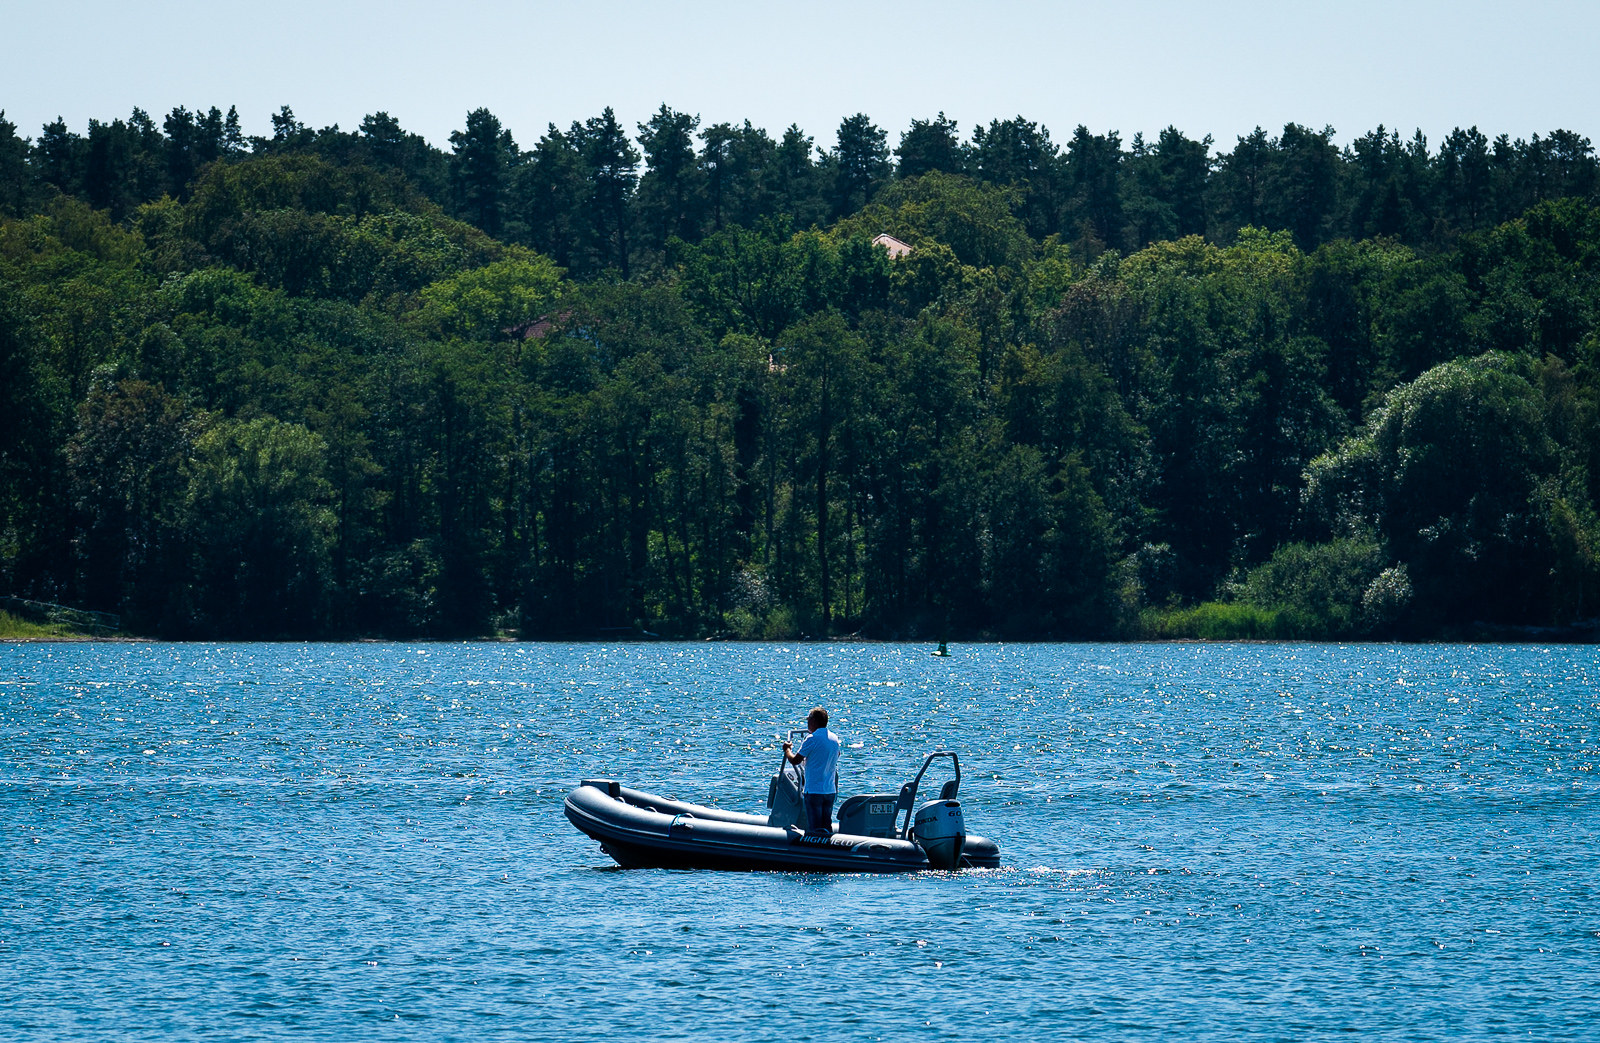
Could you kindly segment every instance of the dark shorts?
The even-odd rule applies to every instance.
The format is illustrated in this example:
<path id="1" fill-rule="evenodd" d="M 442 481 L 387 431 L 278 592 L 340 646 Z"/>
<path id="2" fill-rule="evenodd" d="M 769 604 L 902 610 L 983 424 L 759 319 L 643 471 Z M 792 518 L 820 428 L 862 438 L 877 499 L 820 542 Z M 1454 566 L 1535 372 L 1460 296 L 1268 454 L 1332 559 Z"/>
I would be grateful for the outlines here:
<path id="1" fill-rule="evenodd" d="M 805 793 L 804 799 L 807 821 L 807 833 L 827 835 L 832 833 L 832 809 L 836 794 L 819 794 Z"/>

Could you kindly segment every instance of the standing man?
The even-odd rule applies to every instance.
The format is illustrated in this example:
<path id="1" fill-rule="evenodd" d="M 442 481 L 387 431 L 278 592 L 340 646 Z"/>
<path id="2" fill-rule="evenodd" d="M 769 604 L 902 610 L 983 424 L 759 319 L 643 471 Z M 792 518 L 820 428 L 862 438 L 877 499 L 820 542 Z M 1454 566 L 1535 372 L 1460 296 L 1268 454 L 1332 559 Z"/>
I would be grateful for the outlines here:
<path id="1" fill-rule="evenodd" d="M 841 742 L 827 727 L 829 718 L 826 709 L 818 707 L 809 712 L 806 723 L 810 734 L 798 751 L 792 750 L 789 740 L 783 742 L 784 754 L 790 763 L 805 765 L 804 794 L 808 834 L 827 836 L 832 834 L 832 809 L 837 790 L 837 764 Z"/>

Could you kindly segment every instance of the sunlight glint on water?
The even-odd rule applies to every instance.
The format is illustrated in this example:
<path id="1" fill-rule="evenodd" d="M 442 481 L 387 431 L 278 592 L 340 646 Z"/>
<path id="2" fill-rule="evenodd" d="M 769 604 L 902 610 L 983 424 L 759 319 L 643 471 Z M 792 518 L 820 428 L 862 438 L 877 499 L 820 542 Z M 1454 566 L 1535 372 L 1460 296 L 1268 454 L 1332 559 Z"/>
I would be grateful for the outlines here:
<path id="1" fill-rule="evenodd" d="M 1599 950 L 1596 650 L 1513 646 L 1052 645 L 957 647 L 949 660 L 908 645 L 73 645 L 0 647 L 4 898 L 0 952 L 9 979 L 0 1036 L 24 1040 L 229 1038 L 542 1039 L 1013 1038 L 1052 1039 L 1591 1039 Z M 967 825 L 1001 844 L 1004 870 L 891 878 L 621 871 L 561 816 L 564 793 L 581 778 L 605 775 L 692 801 L 760 812 L 781 736 L 822 702 L 849 743 L 840 774 L 845 793 L 898 787 L 932 748 L 960 751 Z"/>

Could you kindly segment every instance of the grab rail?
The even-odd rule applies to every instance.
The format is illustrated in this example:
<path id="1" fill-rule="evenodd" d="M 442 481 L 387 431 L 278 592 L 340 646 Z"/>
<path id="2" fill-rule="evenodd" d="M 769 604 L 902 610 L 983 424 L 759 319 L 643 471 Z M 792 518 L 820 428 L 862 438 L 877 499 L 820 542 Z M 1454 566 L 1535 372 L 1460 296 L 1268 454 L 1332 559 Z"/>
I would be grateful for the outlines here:
<path id="1" fill-rule="evenodd" d="M 897 834 L 903 839 L 911 839 L 912 816 L 914 815 L 916 795 L 921 781 L 931 765 L 937 758 L 948 757 L 952 762 L 955 776 L 941 787 L 939 799 L 944 800 L 954 799 L 958 793 L 960 780 L 959 758 L 954 751 L 943 750 L 929 753 L 915 778 L 902 786 L 897 802 L 896 813 L 897 821 L 902 810 L 905 815 L 904 825 L 896 825 Z"/>

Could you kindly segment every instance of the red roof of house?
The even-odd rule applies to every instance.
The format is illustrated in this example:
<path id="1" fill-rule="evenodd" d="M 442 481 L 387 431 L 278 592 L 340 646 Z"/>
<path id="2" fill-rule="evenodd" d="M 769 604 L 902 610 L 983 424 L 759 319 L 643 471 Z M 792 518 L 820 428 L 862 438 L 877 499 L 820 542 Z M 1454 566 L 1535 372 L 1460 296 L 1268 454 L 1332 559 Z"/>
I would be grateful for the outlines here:
<path id="1" fill-rule="evenodd" d="M 906 243 L 886 233 L 881 233 L 872 240 L 872 245 L 881 246 L 887 250 L 891 259 L 896 259 L 912 252 L 913 247 Z"/>

